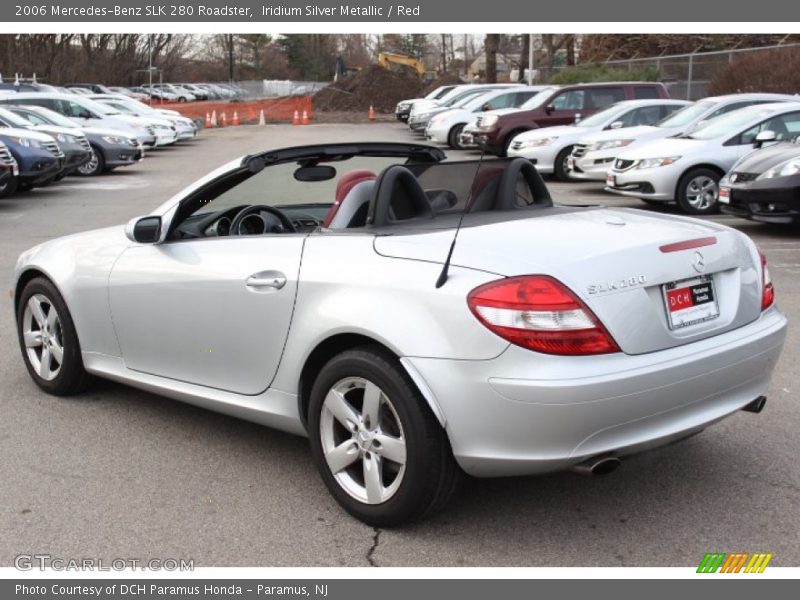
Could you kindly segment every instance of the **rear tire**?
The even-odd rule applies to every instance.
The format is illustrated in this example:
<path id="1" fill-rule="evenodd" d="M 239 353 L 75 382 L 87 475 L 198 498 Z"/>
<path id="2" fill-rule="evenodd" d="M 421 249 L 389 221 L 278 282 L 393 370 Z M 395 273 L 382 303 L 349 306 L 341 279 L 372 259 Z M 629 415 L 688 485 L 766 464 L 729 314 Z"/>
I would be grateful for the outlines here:
<path id="1" fill-rule="evenodd" d="M 427 517 L 444 508 L 453 495 L 462 474 L 454 459 L 445 432 L 431 412 L 424 399 L 393 356 L 377 346 L 364 346 L 338 354 L 322 368 L 311 390 L 308 425 L 312 456 L 327 487 L 339 504 L 354 517 L 371 526 L 378 527 L 395 526 Z"/>
<path id="2" fill-rule="evenodd" d="M 677 188 L 676 199 L 680 208 L 687 214 L 700 215 L 711 214 L 720 211 L 718 202 L 720 174 L 711 169 L 701 167 L 689 170 L 680 179 Z"/>
<path id="3" fill-rule="evenodd" d="M 89 385 L 90 377 L 83 365 L 78 337 L 68 309 L 62 297 L 52 282 L 43 277 L 36 277 L 27 283 L 22 292 L 17 312 L 18 339 L 25 364 L 31 377 L 38 386 L 47 393 L 60 396 L 72 395 L 82 391 Z"/>
<path id="4" fill-rule="evenodd" d="M 567 168 L 567 160 L 573 149 L 573 145 L 570 145 L 560 151 L 557 155 L 554 164 L 554 174 L 557 180 L 564 182 L 571 180 Z"/>
<path id="5" fill-rule="evenodd" d="M 452 127 L 448 135 L 448 144 L 450 148 L 458 150 L 462 149 L 459 139 L 459 137 L 463 131 L 465 124 L 461 123 L 456 125 Z"/>

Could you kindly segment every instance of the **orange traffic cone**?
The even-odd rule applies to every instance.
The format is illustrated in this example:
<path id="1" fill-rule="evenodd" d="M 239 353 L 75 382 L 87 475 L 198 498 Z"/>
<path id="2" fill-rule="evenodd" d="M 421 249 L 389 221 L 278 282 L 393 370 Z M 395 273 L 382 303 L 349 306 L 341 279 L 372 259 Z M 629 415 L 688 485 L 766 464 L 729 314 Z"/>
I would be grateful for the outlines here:
<path id="1" fill-rule="evenodd" d="M 207 111 L 205 119 L 205 127 L 207 128 L 211 128 L 212 126 L 211 115 Z"/>
<path id="2" fill-rule="evenodd" d="M 265 114 L 263 109 L 261 109 L 259 119 L 258 125 L 261 126 L 265 126 L 266 124 L 265 118 Z"/>
<path id="3" fill-rule="evenodd" d="M 373 106 L 371 105 L 370 105 L 368 113 L 368 118 L 371 122 L 376 120 L 376 114 Z"/>
<path id="4" fill-rule="evenodd" d="M 300 120 L 299 111 L 295 109 L 294 114 L 292 120 L 292 125 L 298 125 L 300 124 Z"/>
<path id="5" fill-rule="evenodd" d="M 222 112 L 220 119 L 221 123 L 220 124 L 221 127 L 225 127 L 227 126 L 227 122 L 226 113 L 224 112 Z"/>
<path id="6" fill-rule="evenodd" d="M 234 111 L 232 122 L 232 126 L 238 126 L 240 123 L 238 113 L 237 111 Z"/>
<path id="7" fill-rule="evenodd" d="M 302 119 L 301 121 L 302 125 L 308 125 L 309 123 L 309 118 L 308 113 L 305 109 L 302 114 Z"/>

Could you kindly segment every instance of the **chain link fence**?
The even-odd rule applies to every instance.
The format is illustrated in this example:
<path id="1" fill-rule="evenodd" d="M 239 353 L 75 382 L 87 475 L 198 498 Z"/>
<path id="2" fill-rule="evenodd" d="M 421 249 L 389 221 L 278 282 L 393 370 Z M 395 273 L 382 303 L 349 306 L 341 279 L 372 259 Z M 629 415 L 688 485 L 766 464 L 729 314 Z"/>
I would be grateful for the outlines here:
<path id="1" fill-rule="evenodd" d="M 753 48 L 740 48 L 722 51 L 701 52 L 654 57 L 611 60 L 600 63 L 581 63 L 580 66 L 599 65 L 625 70 L 632 70 L 649 67 L 657 70 L 659 75 L 658 79 L 666 85 L 672 97 L 690 100 L 696 100 L 707 96 L 707 90 L 715 74 L 722 68 L 733 62 L 740 57 L 782 48 L 800 47 L 800 44 L 783 44 Z M 539 81 L 546 81 L 569 66 L 558 66 L 556 67 L 537 67 Z"/>

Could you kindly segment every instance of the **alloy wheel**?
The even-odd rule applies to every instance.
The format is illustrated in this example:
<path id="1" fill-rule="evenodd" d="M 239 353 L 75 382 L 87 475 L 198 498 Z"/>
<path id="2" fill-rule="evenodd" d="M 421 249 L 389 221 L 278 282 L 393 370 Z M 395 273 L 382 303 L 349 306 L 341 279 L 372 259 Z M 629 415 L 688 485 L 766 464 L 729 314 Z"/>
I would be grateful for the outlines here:
<path id="1" fill-rule="evenodd" d="M 91 156 L 90 160 L 78 167 L 77 171 L 83 175 L 91 175 L 98 169 L 99 159 L 95 151 L 92 147 L 91 152 Z"/>
<path id="2" fill-rule="evenodd" d="M 689 181 L 686 188 L 686 201 L 693 207 L 700 210 L 704 210 L 715 204 L 718 198 L 718 183 L 710 177 L 705 175 L 701 175 L 694 178 Z"/>
<path id="3" fill-rule="evenodd" d="M 50 381 L 57 377 L 61 369 L 64 358 L 64 344 L 62 324 L 59 316 L 53 303 L 45 296 L 41 294 L 35 294 L 27 302 L 23 315 L 23 336 L 27 357 L 32 367 L 43 380 Z"/>
<path id="4" fill-rule="evenodd" d="M 356 500 L 368 504 L 380 504 L 390 499 L 399 489 L 404 477 L 407 457 L 405 437 L 400 419 L 389 397 L 374 383 L 362 377 L 350 377 L 338 381 L 328 392 L 323 402 L 319 432 L 326 463 L 338 485 Z"/>

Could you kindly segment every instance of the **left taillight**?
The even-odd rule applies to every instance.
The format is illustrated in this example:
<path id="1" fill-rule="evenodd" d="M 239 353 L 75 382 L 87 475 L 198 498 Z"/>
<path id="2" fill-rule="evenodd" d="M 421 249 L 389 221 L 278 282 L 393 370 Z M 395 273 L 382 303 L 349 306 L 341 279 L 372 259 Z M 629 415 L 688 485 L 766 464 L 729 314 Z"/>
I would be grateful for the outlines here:
<path id="1" fill-rule="evenodd" d="M 516 345 L 542 353 L 562 355 L 589 355 L 619 352 L 619 347 L 591 310 L 566 286 L 550 276 L 530 275 L 502 279 L 479 286 L 470 292 L 467 299 L 469 308 L 482 324 L 502 338 Z"/>
<path id="2" fill-rule="evenodd" d="M 774 304 L 775 296 L 775 292 L 768 267 L 766 255 L 761 248 L 758 248 L 762 269 L 762 312 Z"/>

